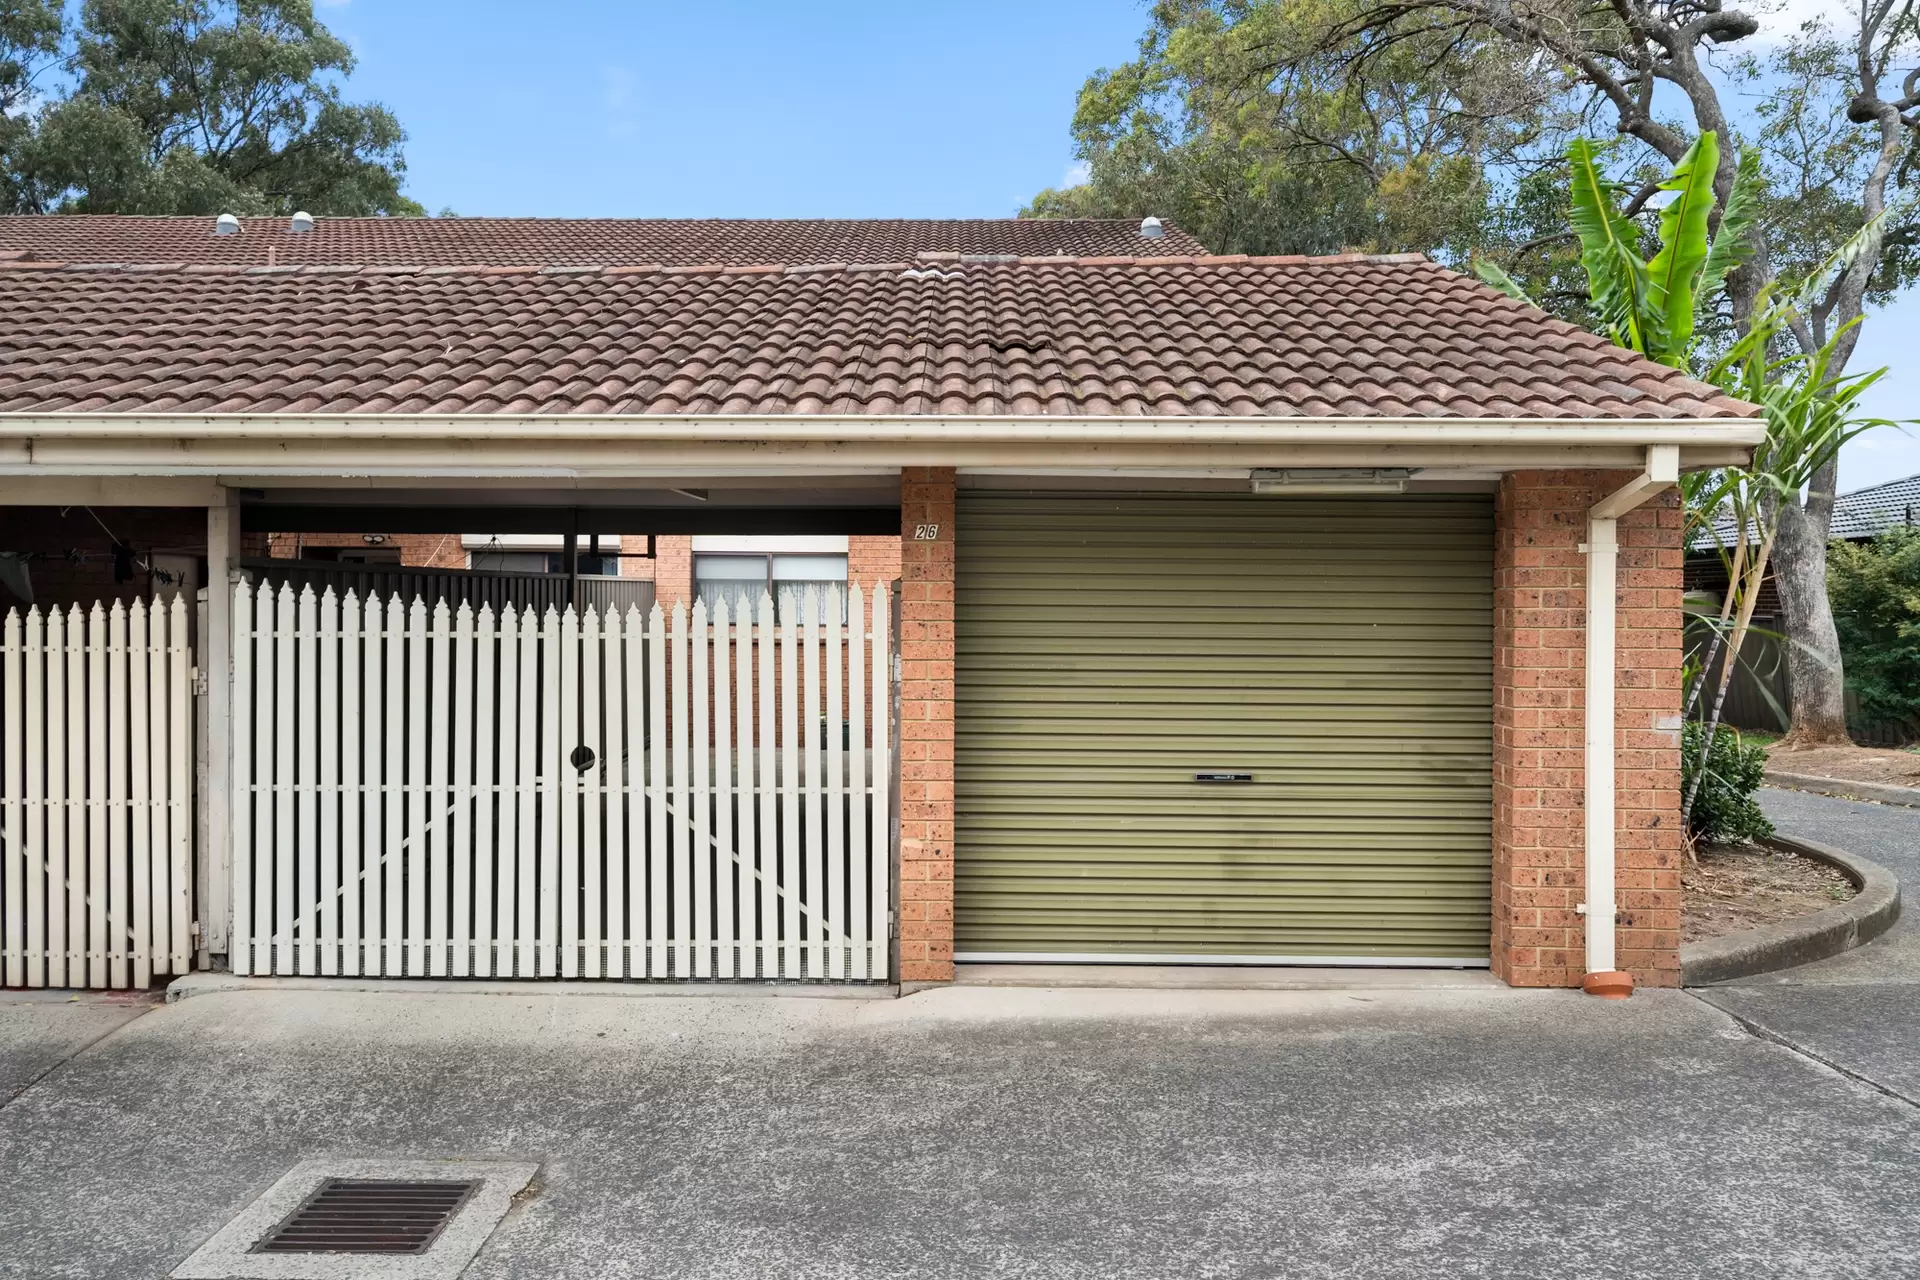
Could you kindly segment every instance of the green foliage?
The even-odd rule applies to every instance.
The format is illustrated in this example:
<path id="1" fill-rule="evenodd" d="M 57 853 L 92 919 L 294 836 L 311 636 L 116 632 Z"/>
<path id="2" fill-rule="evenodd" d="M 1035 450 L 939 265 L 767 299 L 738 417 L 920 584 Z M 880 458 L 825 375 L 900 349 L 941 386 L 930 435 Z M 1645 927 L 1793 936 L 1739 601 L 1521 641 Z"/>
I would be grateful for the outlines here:
<path id="1" fill-rule="evenodd" d="M 1694 793 L 1698 778 L 1698 790 L 1687 819 L 1689 836 L 1695 840 L 1714 843 L 1747 842 L 1771 836 L 1775 831 L 1753 797 L 1763 782 L 1766 753 L 1762 746 L 1745 741 L 1736 730 L 1721 728 L 1713 736 L 1710 751 L 1702 752 L 1708 741 L 1708 727 L 1694 720 L 1683 724 L 1682 759 L 1682 792 Z"/>
<path id="2" fill-rule="evenodd" d="M 1880 157 L 1882 141 L 1877 123 L 1849 119 L 1850 101 L 1861 92 L 1861 76 L 1871 67 L 1898 84 L 1920 54 L 1920 12 L 1909 9 L 1904 19 L 1886 23 L 1886 44 L 1865 59 L 1853 36 L 1858 27 L 1848 5 L 1831 5 L 1829 15 L 1818 17 L 1756 52 L 1726 63 L 1729 80 L 1753 106 L 1745 134 L 1754 140 L 1765 171 L 1765 194 L 1755 212 L 1764 225 L 1774 270 L 1784 277 L 1805 277 L 1867 223 L 1860 195 Z M 1885 242 L 1864 298 L 1868 303 L 1883 306 L 1920 279 L 1920 202 L 1897 200 L 1888 194 L 1894 210 L 1885 227 Z M 1891 175 L 1891 188 L 1912 191 L 1920 179 L 1920 129 L 1908 124 L 1906 149 Z"/>
<path id="3" fill-rule="evenodd" d="M 1509 147 L 1531 127 L 1528 105 L 1541 95 L 1519 52 L 1491 37 L 1466 38 L 1441 30 L 1407 39 L 1363 62 L 1343 52 L 1322 53 L 1326 33 L 1355 16 L 1362 0 L 1158 0 L 1135 61 L 1094 74 L 1081 90 L 1072 128 L 1078 155 L 1088 170 L 1084 183 L 1038 194 L 1024 212 L 1028 216 L 1170 217 L 1216 251 L 1263 253 L 1418 250 L 1461 261 L 1487 235 L 1492 199 L 1486 157 Z"/>
<path id="4" fill-rule="evenodd" d="M 71 38 L 68 94 L 15 121 L 18 135 L 0 154 L 0 189 L 11 212 L 287 214 L 297 209 L 333 216 L 424 213 L 402 193 L 404 131 L 385 107 L 345 102 L 339 84 L 354 68 L 351 51 L 314 18 L 311 0 L 86 0 Z"/>
<path id="5" fill-rule="evenodd" d="M 1716 134 L 1707 131 L 1696 140 L 1657 188 L 1671 196 L 1659 214 L 1656 251 L 1650 261 L 1641 256 L 1642 230 L 1623 208 L 1624 187 L 1605 172 L 1601 147 L 1582 137 L 1568 144 L 1569 222 L 1578 243 L 1594 325 L 1618 344 L 1674 368 L 1686 368 L 1694 349 L 1699 317 L 1732 269 L 1749 253 L 1759 161 L 1744 157 L 1717 236 L 1710 230 L 1716 203 L 1712 182 L 1720 157 Z M 1513 296 L 1529 301 L 1524 290 L 1505 270 L 1484 259 L 1474 265 L 1479 278 Z"/>
<path id="6" fill-rule="evenodd" d="M 1829 549 L 1828 584 L 1848 685 L 1857 695 L 1862 716 L 1868 723 L 1920 726 L 1920 528 L 1893 529 L 1866 545 L 1835 541 Z"/>
<path id="7" fill-rule="evenodd" d="M 62 10 L 58 0 L 0 0 L 0 212 L 12 211 L 23 203 L 17 159 L 35 135 L 31 107 L 34 94 L 40 91 L 40 81 L 55 62 L 61 46 Z"/>

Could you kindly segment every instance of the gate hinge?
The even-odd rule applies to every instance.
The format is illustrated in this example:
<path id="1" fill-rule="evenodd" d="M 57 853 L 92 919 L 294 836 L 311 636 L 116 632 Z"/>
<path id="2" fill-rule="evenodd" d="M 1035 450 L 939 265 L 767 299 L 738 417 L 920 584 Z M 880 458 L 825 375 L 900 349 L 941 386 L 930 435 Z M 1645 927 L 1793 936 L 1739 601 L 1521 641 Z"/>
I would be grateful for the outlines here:
<path id="1" fill-rule="evenodd" d="M 196 696 L 206 697 L 209 691 L 207 672 L 203 669 L 196 666 L 191 669 L 192 692 Z"/>

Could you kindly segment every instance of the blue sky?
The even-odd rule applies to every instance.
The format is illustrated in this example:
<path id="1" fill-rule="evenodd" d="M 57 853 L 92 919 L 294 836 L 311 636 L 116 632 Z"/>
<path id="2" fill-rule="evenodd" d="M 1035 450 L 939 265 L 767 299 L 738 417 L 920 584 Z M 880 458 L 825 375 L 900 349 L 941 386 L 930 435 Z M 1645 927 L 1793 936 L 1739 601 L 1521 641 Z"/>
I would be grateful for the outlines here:
<path id="1" fill-rule="evenodd" d="M 348 94 L 386 102 L 408 128 L 409 193 L 428 207 L 474 215 L 970 217 L 1010 215 L 1039 188 L 1061 184 L 1073 162 L 1068 128 L 1077 90 L 1091 70 L 1127 59 L 1147 19 L 1140 0 L 700 0 L 546 0 L 318 0 L 322 18 L 356 49 L 360 62 Z M 1856 367 L 1895 366 L 1870 406 L 1885 417 L 1920 417 L 1920 298 L 1907 297 L 1886 316 L 1870 318 Z M 1920 426 L 1912 435 L 1879 431 L 1854 443 L 1843 459 L 1842 490 L 1920 472 Z"/>

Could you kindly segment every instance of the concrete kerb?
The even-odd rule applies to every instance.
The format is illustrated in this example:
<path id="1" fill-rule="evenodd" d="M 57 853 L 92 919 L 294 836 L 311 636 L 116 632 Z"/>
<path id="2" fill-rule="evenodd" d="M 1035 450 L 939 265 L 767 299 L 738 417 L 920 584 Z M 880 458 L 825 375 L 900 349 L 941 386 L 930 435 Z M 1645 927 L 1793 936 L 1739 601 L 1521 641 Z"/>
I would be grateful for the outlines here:
<path id="1" fill-rule="evenodd" d="M 1809 840 L 1775 836 L 1770 844 L 1833 866 L 1855 884 L 1859 892 L 1852 900 L 1809 916 L 1684 945 L 1681 952 L 1682 986 L 1700 986 L 1804 964 L 1851 950 L 1881 935 L 1898 920 L 1901 909 L 1900 887 L 1894 872 L 1870 860 Z"/>
<path id="2" fill-rule="evenodd" d="M 1864 800 L 1887 804 L 1920 807 L 1920 788 L 1830 778 L 1767 769 L 1764 773 L 1764 781 L 1770 785 L 1842 798 Z"/>

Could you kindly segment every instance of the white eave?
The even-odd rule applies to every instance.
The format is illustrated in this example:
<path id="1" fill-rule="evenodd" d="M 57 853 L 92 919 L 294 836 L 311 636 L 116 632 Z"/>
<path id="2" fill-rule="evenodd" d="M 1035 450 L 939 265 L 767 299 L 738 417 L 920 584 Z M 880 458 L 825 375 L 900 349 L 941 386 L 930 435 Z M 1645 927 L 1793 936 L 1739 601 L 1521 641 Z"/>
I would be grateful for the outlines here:
<path id="1" fill-rule="evenodd" d="M 1713 466 L 1740 460 L 1765 437 L 1761 420 L 1733 418 L 1560 419 L 889 415 L 686 415 L 66 414 L 0 414 L 0 474 L 219 475 L 421 474 L 637 476 L 693 466 L 807 470 L 909 466 L 1084 466 L 1097 467 L 1373 465 L 1517 468 L 1546 466 L 1637 466 L 1647 445 L 1677 445 L 1685 467 Z"/>

